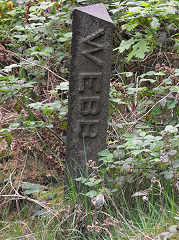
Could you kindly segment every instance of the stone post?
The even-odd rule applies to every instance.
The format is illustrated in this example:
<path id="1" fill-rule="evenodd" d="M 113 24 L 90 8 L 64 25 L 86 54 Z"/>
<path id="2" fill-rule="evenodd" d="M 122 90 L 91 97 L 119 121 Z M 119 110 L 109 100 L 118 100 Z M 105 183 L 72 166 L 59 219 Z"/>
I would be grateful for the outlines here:
<path id="1" fill-rule="evenodd" d="M 73 10 L 72 37 L 71 55 L 72 53 L 71 63 L 69 89 L 68 112 L 67 139 L 67 148 L 66 159 L 71 174 L 73 178 L 81 176 L 81 172 L 83 171 L 87 161 L 90 160 L 98 161 L 98 153 L 106 147 L 106 137 L 108 113 L 109 91 L 111 67 L 113 28 L 113 23 L 104 5 L 102 4 L 95 4 L 84 7 L 78 7 Z"/>

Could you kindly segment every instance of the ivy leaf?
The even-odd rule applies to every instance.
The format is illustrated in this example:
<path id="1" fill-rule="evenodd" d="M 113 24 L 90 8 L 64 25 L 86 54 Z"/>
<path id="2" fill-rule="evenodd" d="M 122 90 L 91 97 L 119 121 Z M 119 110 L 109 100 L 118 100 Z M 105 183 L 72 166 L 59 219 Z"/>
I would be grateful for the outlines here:
<path id="1" fill-rule="evenodd" d="M 133 50 L 129 53 L 127 59 L 128 61 L 134 56 L 138 58 L 143 59 L 145 57 L 145 53 L 148 52 L 149 52 L 150 48 L 148 45 L 148 44 L 145 40 L 141 40 L 133 46 Z"/>
<path id="2" fill-rule="evenodd" d="M 151 27 L 154 29 L 156 29 L 160 27 L 160 23 L 158 19 L 154 17 L 152 18 Z"/>

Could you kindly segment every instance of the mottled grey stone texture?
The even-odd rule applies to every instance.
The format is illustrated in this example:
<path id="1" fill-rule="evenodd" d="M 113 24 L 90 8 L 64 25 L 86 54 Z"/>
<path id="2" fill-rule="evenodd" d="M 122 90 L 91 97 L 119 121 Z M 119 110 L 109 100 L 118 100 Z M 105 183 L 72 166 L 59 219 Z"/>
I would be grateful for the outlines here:
<path id="1" fill-rule="evenodd" d="M 106 148 L 106 136 L 108 112 L 109 92 L 111 68 L 112 48 L 113 23 L 103 4 L 97 4 L 84 7 L 79 7 L 74 9 L 73 14 L 72 33 L 71 62 L 69 91 L 68 112 L 67 139 L 67 151 L 66 156 L 68 167 L 73 178 L 80 176 L 82 171 L 88 160 L 92 160 L 97 161 L 98 157 L 98 152 Z"/>

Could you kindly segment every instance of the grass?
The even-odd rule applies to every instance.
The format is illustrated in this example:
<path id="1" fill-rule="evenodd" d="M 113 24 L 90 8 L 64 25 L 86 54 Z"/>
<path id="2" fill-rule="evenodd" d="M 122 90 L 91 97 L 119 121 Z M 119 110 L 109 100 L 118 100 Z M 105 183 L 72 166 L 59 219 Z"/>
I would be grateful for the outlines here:
<path id="1" fill-rule="evenodd" d="M 170 226 L 177 224 L 177 196 L 175 196 L 174 191 L 170 185 L 164 182 L 161 196 L 156 194 L 161 189 L 154 189 L 149 197 L 148 201 L 143 201 L 141 196 L 137 197 L 131 197 L 132 192 L 130 187 L 113 197 L 111 201 L 106 194 L 105 198 L 107 203 L 98 209 L 94 207 L 89 199 L 85 195 L 85 188 L 80 192 L 75 189 L 75 183 L 70 189 L 62 190 L 65 188 L 57 186 L 55 187 L 51 185 L 47 193 L 42 193 L 34 194 L 24 199 L 8 197 L 0 214 L 1 218 L 0 225 L 0 240 L 15 239 L 34 239 L 38 240 L 55 239 L 59 240 L 68 239 L 96 240 L 121 239 L 154 239 L 159 234 L 168 230 Z M 56 196 L 49 198 L 51 200 L 42 202 L 50 196 Z M 171 239 L 177 239 L 175 233 Z M 38 215 L 39 209 L 43 214 L 42 215 Z M 135 192 L 133 188 L 133 193 Z"/>

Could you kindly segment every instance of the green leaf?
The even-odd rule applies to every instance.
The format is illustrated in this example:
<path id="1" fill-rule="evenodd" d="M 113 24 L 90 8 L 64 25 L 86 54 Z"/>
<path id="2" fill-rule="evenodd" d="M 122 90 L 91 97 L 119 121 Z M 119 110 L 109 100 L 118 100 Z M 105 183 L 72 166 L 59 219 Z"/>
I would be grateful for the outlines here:
<path id="1" fill-rule="evenodd" d="M 72 35 L 72 32 L 68 32 L 68 33 L 63 34 L 63 36 L 58 39 L 58 41 L 63 42 L 64 42 L 71 39 Z"/>
<path id="2" fill-rule="evenodd" d="M 162 114 L 162 111 L 160 106 L 155 106 L 151 112 L 152 115 L 158 115 Z"/>
<path id="3" fill-rule="evenodd" d="M 63 90 L 68 90 L 69 88 L 69 82 L 61 82 L 59 86 L 58 84 L 55 89 L 58 90 L 58 89 Z"/>
<path id="4" fill-rule="evenodd" d="M 24 183 L 22 183 L 21 186 L 24 190 L 25 188 L 25 192 L 24 193 L 28 195 L 33 193 L 37 193 L 41 192 L 40 188 L 40 184 L 34 184 L 26 182 Z"/>
<path id="5" fill-rule="evenodd" d="M 156 163 L 161 163 L 161 159 L 159 158 L 155 158 L 151 160 Z"/>
<path id="6" fill-rule="evenodd" d="M 144 40 L 140 40 L 139 42 L 134 45 L 133 44 L 133 49 L 128 55 L 127 59 L 128 61 L 134 56 L 138 58 L 143 59 L 145 57 L 145 53 L 149 52 L 150 51 L 150 47 L 148 46 L 148 42 Z"/>
<path id="7" fill-rule="evenodd" d="M 26 189 L 24 193 L 27 195 L 33 194 L 34 193 L 38 193 L 42 191 L 39 189 L 28 189 L 27 191 Z"/>
<path id="8" fill-rule="evenodd" d="M 134 88 L 130 88 L 130 86 L 127 90 L 128 95 L 129 94 L 132 94 L 136 92 L 142 92 L 143 90 L 147 90 L 147 88 L 146 87 Z"/>
<path id="9" fill-rule="evenodd" d="M 41 184 L 34 184 L 26 182 L 25 182 L 21 184 L 21 187 L 24 189 L 31 189 L 35 188 L 39 189 L 40 185 Z"/>
<path id="10" fill-rule="evenodd" d="M 12 68 L 21 67 L 21 65 L 17 64 L 13 64 L 6 66 L 3 70 L 3 71 L 8 72 L 12 70 Z"/>
<path id="11" fill-rule="evenodd" d="M 154 157 L 159 157 L 160 155 L 160 153 L 158 152 L 151 152 L 150 155 Z"/>
<path id="12" fill-rule="evenodd" d="M 111 98 L 110 101 L 120 104 L 127 104 L 120 99 L 120 98 Z"/>
<path id="13" fill-rule="evenodd" d="M 113 162 L 114 161 L 114 157 L 112 153 L 111 153 L 107 156 L 99 159 L 106 163 Z"/>
<path id="14" fill-rule="evenodd" d="M 151 150 L 149 149 L 144 149 L 140 150 L 135 150 L 131 151 L 131 155 L 132 153 L 135 157 L 136 156 L 141 153 L 144 152 L 151 152 Z"/>
<path id="15" fill-rule="evenodd" d="M 0 91 L 3 92 L 8 92 L 9 90 L 9 88 L 7 87 L 2 87 L 1 89 L 0 87 Z"/>
<path id="16" fill-rule="evenodd" d="M 154 71 L 150 71 L 145 73 L 141 75 L 139 76 L 141 77 L 148 76 L 152 76 L 156 74 L 156 72 Z"/>
<path id="17" fill-rule="evenodd" d="M 144 191 L 140 191 L 133 194 L 132 197 L 141 196 L 147 196 L 148 194 L 145 190 Z"/>
<path id="18" fill-rule="evenodd" d="M 126 75 L 126 77 L 130 77 L 133 76 L 133 72 L 123 72 L 119 74 Z"/>
<path id="19" fill-rule="evenodd" d="M 29 10 L 31 11 L 29 12 L 35 11 L 40 7 L 37 6 L 31 6 Z"/>
<path id="20" fill-rule="evenodd" d="M 166 126 L 164 131 L 166 132 L 173 133 L 177 133 L 178 131 L 178 129 L 177 128 L 172 126 L 173 125 L 168 125 Z"/>
<path id="21" fill-rule="evenodd" d="M 39 210 L 34 210 L 33 213 L 34 216 L 41 216 L 45 217 L 50 216 L 50 211 L 49 213 L 46 209 L 43 209 Z"/>
<path id="22" fill-rule="evenodd" d="M 123 39 L 119 47 L 115 49 L 114 50 L 114 51 L 117 50 L 121 53 L 124 52 L 124 51 L 129 49 L 129 48 L 137 41 L 133 39 L 135 38 L 132 38 L 126 41 L 124 40 Z"/>
<path id="23" fill-rule="evenodd" d="M 20 123 L 13 123 L 9 125 L 9 129 L 14 130 L 14 129 L 18 129 L 20 125 Z"/>
<path id="24" fill-rule="evenodd" d="M 178 231 L 178 225 L 173 225 L 169 227 L 169 232 L 173 233 L 177 233 Z"/>
<path id="25" fill-rule="evenodd" d="M 138 38 L 142 38 L 143 37 L 142 34 L 143 33 L 137 32 L 136 31 L 135 36 Z"/>
<path id="26" fill-rule="evenodd" d="M 46 47 L 40 51 L 39 54 L 43 56 L 52 56 L 49 54 L 52 54 L 53 50 L 53 48 L 51 47 Z"/>
<path id="27" fill-rule="evenodd" d="M 42 104 L 42 102 L 36 102 L 34 103 L 28 104 L 28 106 L 32 108 L 37 109 L 37 110 L 41 108 Z"/>
<path id="28" fill-rule="evenodd" d="M 179 168 L 179 159 L 178 159 L 174 161 L 173 164 L 173 168 L 175 169 Z"/>
<path id="29" fill-rule="evenodd" d="M 174 175 L 173 171 L 168 171 L 170 172 L 167 171 L 165 171 L 161 173 L 161 174 L 165 175 L 164 176 L 167 180 L 172 179 L 172 178 Z"/>
<path id="30" fill-rule="evenodd" d="M 101 179 L 97 179 L 97 180 L 94 178 L 90 178 L 88 182 L 85 183 L 85 185 L 90 186 L 94 186 L 100 183 L 101 181 Z"/>
<path id="31" fill-rule="evenodd" d="M 86 193 L 87 198 L 88 197 L 93 198 L 97 195 L 97 191 L 93 190 L 92 190 Z"/>
<path id="32" fill-rule="evenodd" d="M 133 13 L 139 13 L 141 11 L 141 7 L 137 6 L 133 6 L 135 7 L 130 7 L 128 8 L 128 12 Z"/>
<path id="33" fill-rule="evenodd" d="M 20 25 L 18 25 L 14 27 L 14 30 L 20 31 L 24 31 L 25 30 L 24 26 Z"/>
<path id="34" fill-rule="evenodd" d="M 86 178 L 80 177 L 81 178 L 76 178 L 75 181 L 78 181 L 84 183 L 88 180 Z"/>
<path id="35" fill-rule="evenodd" d="M 144 78 L 139 81 L 141 82 L 147 82 L 147 81 L 152 83 L 156 82 L 156 79 L 144 79 Z"/>
<path id="36" fill-rule="evenodd" d="M 164 100 L 163 98 L 160 102 L 160 105 L 164 108 L 167 102 L 166 97 Z"/>
<path id="37" fill-rule="evenodd" d="M 151 100 L 147 100 L 147 101 L 143 103 L 146 105 L 153 104 L 153 101 Z"/>
<path id="38" fill-rule="evenodd" d="M 152 18 L 151 27 L 154 29 L 156 29 L 160 27 L 160 23 L 158 19 L 155 17 Z"/>
<path id="39" fill-rule="evenodd" d="M 108 150 L 102 150 L 99 154 L 100 157 L 104 157 L 109 155 L 110 153 L 110 151 Z"/>
<path id="40" fill-rule="evenodd" d="M 143 131 L 138 134 L 142 137 L 146 136 L 146 132 Z"/>
<path id="41" fill-rule="evenodd" d="M 24 86 L 22 87 L 26 88 L 30 88 L 34 87 L 35 82 L 29 82 L 22 85 Z"/>
<path id="42" fill-rule="evenodd" d="M 122 25 L 122 29 L 126 29 L 127 31 L 131 31 L 132 30 L 137 26 L 139 25 L 139 21 L 135 21 L 137 22 L 131 23 L 129 21 L 129 23 Z"/>
<path id="43" fill-rule="evenodd" d="M 179 69 L 175 69 L 175 76 L 179 76 Z"/>
<path id="44" fill-rule="evenodd" d="M 53 128 L 55 126 L 52 124 L 45 124 L 44 126 L 47 128 Z"/>
<path id="45" fill-rule="evenodd" d="M 14 35 L 14 38 L 18 38 L 18 41 L 25 41 L 27 39 L 27 35 Z"/>
<path id="46" fill-rule="evenodd" d="M 72 36 L 72 32 L 68 32 L 64 34 L 63 37 L 67 39 L 70 39 Z"/>
<path id="47" fill-rule="evenodd" d="M 145 2 L 139 2 L 140 4 L 141 5 L 145 7 L 145 8 L 149 8 L 150 6 L 150 4 Z"/>
<path id="48" fill-rule="evenodd" d="M 176 104 L 178 104 L 178 101 L 174 100 L 176 101 L 173 101 L 170 105 L 168 104 L 169 105 L 168 108 L 168 109 L 172 109 L 175 108 Z"/>
<path id="49" fill-rule="evenodd" d="M 85 2 L 87 0 L 78 0 L 75 2 L 80 3 Z"/>

